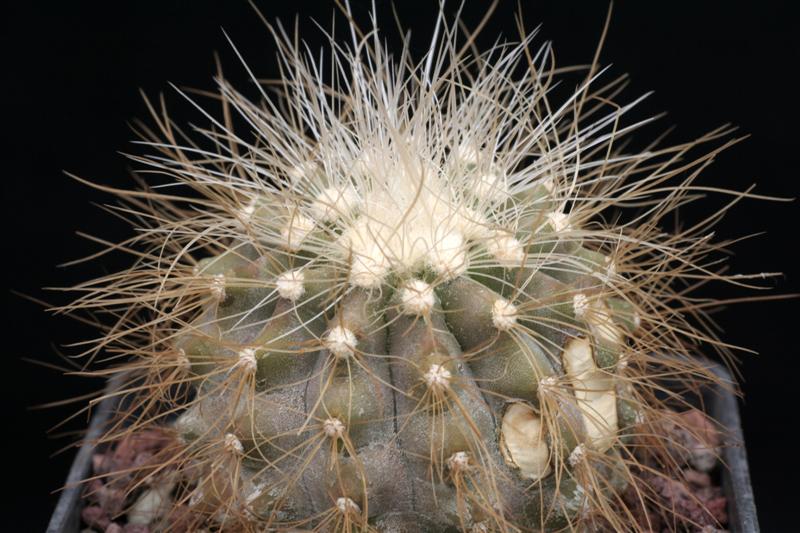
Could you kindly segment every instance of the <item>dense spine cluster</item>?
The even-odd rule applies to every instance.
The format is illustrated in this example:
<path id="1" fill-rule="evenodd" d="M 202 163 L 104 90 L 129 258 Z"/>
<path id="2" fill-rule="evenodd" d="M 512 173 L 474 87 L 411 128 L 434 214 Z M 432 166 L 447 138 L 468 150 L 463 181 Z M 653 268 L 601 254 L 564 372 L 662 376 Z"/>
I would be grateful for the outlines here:
<path id="1" fill-rule="evenodd" d="M 672 235 L 659 226 L 677 207 L 692 200 L 692 181 L 715 152 L 693 161 L 680 161 L 693 146 L 724 134 L 717 130 L 696 142 L 631 154 L 619 151 L 620 139 L 645 123 L 622 126 L 619 120 L 633 105 L 609 105 L 621 88 L 619 79 L 599 85 L 596 64 L 572 96 L 556 106 L 549 101 L 553 73 L 548 46 L 532 52 L 531 35 L 476 56 L 442 14 L 429 52 L 418 65 L 410 60 L 408 42 L 393 58 L 376 31 L 364 37 L 354 25 L 350 47 L 331 40 L 330 56 L 319 61 L 279 27 L 274 28 L 284 74 L 280 95 L 254 104 L 220 79 L 221 119 L 204 110 L 210 129 L 196 128 L 196 141 L 153 106 L 154 128 L 141 132 L 154 154 L 134 158 L 174 187 L 122 193 L 143 231 L 119 249 L 136 250 L 137 262 L 130 270 L 90 283 L 70 310 L 104 308 L 118 319 L 94 352 L 112 346 L 133 360 L 118 368 L 130 380 L 121 393 L 135 405 L 105 438 L 152 425 L 171 427 L 176 445 L 156 476 L 169 476 L 176 512 L 190 515 L 193 526 L 231 530 L 514 531 L 636 528 L 622 494 L 634 483 L 642 454 L 664 450 L 655 429 L 670 397 L 664 379 L 693 387 L 712 376 L 693 356 L 694 343 L 716 340 L 689 320 L 704 318 L 678 282 L 720 278 L 705 262 L 720 247 L 705 236 L 712 219 Z"/>

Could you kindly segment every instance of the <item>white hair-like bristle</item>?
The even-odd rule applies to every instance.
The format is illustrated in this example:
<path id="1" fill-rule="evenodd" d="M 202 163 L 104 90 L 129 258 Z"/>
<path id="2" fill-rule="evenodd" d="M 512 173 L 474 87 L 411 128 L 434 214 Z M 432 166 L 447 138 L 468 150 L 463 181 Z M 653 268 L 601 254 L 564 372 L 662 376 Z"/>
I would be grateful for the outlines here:
<path id="1" fill-rule="evenodd" d="M 281 273 L 276 280 L 276 288 L 280 296 L 291 301 L 297 301 L 305 292 L 304 284 L 305 278 L 304 274 L 299 268 Z"/>
<path id="2" fill-rule="evenodd" d="M 345 327 L 337 325 L 329 330 L 324 339 L 325 345 L 337 358 L 341 359 L 353 357 L 357 343 L 357 339 L 354 333 L 349 329 Z"/>
<path id="3" fill-rule="evenodd" d="M 446 461 L 446 465 L 451 471 L 456 472 L 468 470 L 470 467 L 470 456 L 468 452 L 462 451 L 457 451 L 450 456 Z"/>
<path id="4" fill-rule="evenodd" d="M 361 510 L 358 504 L 357 504 L 351 499 L 347 497 L 339 497 L 336 501 L 336 506 L 339 511 L 343 514 L 353 513 L 357 514 L 361 513 Z"/>
<path id="5" fill-rule="evenodd" d="M 501 231 L 487 241 L 486 246 L 488 251 L 497 261 L 501 266 L 518 266 L 523 262 L 525 255 L 523 246 L 518 239 L 508 232 Z"/>
<path id="6" fill-rule="evenodd" d="M 584 318 L 589 310 L 589 301 L 587 296 L 583 293 L 576 293 L 573 297 L 573 309 L 574 313 L 577 318 Z"/>
<path id="7" fill-rule="evenodd" d="M 218 300 L 224 300 L 226 296 L 226 280 L 225 275 L 220 273 L 212 276 L 210 283 L 210 290 L 213 297 Z"/>
<path id="8" fill-rule="evenodd" d="M 585 445 L 581 443 L 576 446 L 570 453 L 568 457 L 568 463 L 571 467 L 575 467 L 582 462 L 586 454 L 586 449 Z"/>
<path id="9" fill-rule="evenodd" d="M 312 161 L 307 161 L 290 166 L 286 173 L 291 182 L 295 183 L 313 179 L 319 174 L 320 170 L 318 165 Z"/>
<path id="10" fill-rule="evenodd" d="M 404 313 L 415 315 L 421 315 L 429 313 L 432 309 L 435 303 L 435 298 L 433 288 L 427 283 L 420 279 L 412 279 L 405 284 L 400 291 L 400 300 Z"/>
<path id="11" fill-rule="evenodd" d="M 175 366 L 183 372 L 187 372 L 191 370 L 191 362 L 186 353 L 184 349 L 180 348 L 182 349 L 178 349 L 176 356 Z"/>
<path id="12" fill-rule="evenodd" d="M 315 222 L 310 218 L 298 212 L 294 212 L 281 230 L 281 242 L 288 250 L 295 251 L 301 249 L 303 243 L 307 237 L 315 228 Z"/>
<path id="13" fill-rule="evenodd" d="M 493 303 L 491 313 L 493 325 L 500 331 L 507 331 L 514 327 L 517 322 L 519 315 L 519 311 L 515 305 L 503 298 L 499 298 Z"/>
<path id="14" fill-rule="evenodd" d="M 461 165 L 470 166 L 475 166 L 479 164 L 480 160 L 480 151 L 472 144 L 462 144 L 454 149 L 453 154 L 454 159 Z"/>
<path id="15" fill-rule="evenodd" d="M 326 436 L 333 439 L 335 438 L 337 439 L 342 437 L 345 430 L 345 426 L 343 422 L 337 418 L 328 418 L 323 423 L 323 430 Z"/>
<path id="16" fill-rule="evenodd" d="M 448 387 L 451 379 L 451 372 L 442 365 L 438 364 L 431 364 L 428 371 L 423 376 L 428 386 L 436 389 L 440 389 Z"/>
<path id="17" fill-rule="evenodd" d="M 231 453 L 236 454 L 241 454 L 244 452 L 244 448 L 241 442 L 238 437 L 231 433 L 226 433 L 223 438 L 223 446 L 225 450 Z"/>
<path id="18" fill-rule="evenodd" d="M 256 348 L 248 347 L 238 351 L 238 358 L 234 366 L 237 368 L 243 369 L 247 374 L 254 374 L 257 370 Z"/>
<path id="19" fill-rule="evenodd" d="M 507 181 L 505 175 L 498 170 L 492 170 L 479 176 L 470 192 L 480 201 L 494 203 L 505 201 L 509 198 L 509 193 Z"/>
<path id="20" fill-rule="evenodd" d="M 443 281 L 448 281 L 457 277 L 465 272 L 469 264 L 469 260 L 465 247 L 464 239 L 459 232 L 451 232 L 435 243 L 435 245 L 431 251 L 431 255 L 429 263 L 435 272 L 441 276 Z"/>
<path id="21" fill-rule="evenodd" d="M 561 232 L 566 230 L 570 228 L 569 217 L 567 214 L 559 211 L 555 211 L 547 214 L 547 219 L 555 232 Z"/>
<path id="22" fill-rule="evenodd" d="M 311 206 L 312 211 L 317 219 L 323 222 L 333 222 L 348 215 L 351 211 L 357 207 L 359 201 L 359 197 L 356 191 L 350 184 L 337 187 L 328 187 L 319 192 L 315 198 Z"/>

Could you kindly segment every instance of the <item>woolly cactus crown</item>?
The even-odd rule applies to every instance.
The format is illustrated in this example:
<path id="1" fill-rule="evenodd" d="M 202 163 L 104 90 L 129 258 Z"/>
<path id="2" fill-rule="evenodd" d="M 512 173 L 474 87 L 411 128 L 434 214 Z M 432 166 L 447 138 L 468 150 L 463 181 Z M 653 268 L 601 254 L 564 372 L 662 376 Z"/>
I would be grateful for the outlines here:
<path id="1" fill-rule="evenodd" d="M 282 75 L 279 85 L 259 85 L 263 99 L 253 103 L 220 78 L 218 84 L 219 117 L 187 96 L 210 125 L 183 131 L 159 106 L 151 106 L 154 126 L 140 131 L 150 154 L 133 157 L 144 170 L 164 176 L 171 186 L 122 192 L 122 213 L 136 221 L 137 235 L 117 247 L 137 256 L 131 269 L 88 283 L 68 311 L 105 310 L 116 320 L 89 355 L 111 348 L 129 360 L 111 371 L 125 376 L 120 393 L 130 406 L 103 437 L 107 442 L 143 427 L 166 426 L 176 439 L 162 463 L 144 476 L 167 479 L 177 502 L 168 514 L 188 513 L 192 525 L 234 530 L 516 531 L 636 528 L 622 492 L 635 481 L 643 453 L 658 457 L 667 472 L 671 464 L 656 428 L 671 415 L 662 407 L 682 400 L 663 386 L 667 380 L 691 389 L 714 377 L 696 357 L 696 345 L 706 341 L 726 355 L 726 346 L 705 329 L 704 311 L 687 293 L 686 286 L 725 277 L 714 271 L 713 254 L 722 247 L 708 238 L 716 214 L 687 229 L 670 233 L 663 226 L 677 208 L 696 199 L 694 179 L 722 147 L 689 161 L 688 151 L 728 134 L 720 128 L 693 142 L 630 153 L 621 148 L 626 137 L 648 121 L 625 124 L 624 115 L 640 100 L 617 106 L 622 79 L 608 80 L 594 63 L 570 97 L 554 103 L 549 92 L 558 78 L 549 44 L 535 49 L 532 34 L 477 54 L 471 38 L 441 12 L 426 55 L 413 58 L 407 41 L 394 54 L 386 48 L 377 24 L 362 33 L 347 10 L 350 41 L 331 40 L 324 56 L 313 54 L 280 26 L 269 26 L 277 41 Z"/>

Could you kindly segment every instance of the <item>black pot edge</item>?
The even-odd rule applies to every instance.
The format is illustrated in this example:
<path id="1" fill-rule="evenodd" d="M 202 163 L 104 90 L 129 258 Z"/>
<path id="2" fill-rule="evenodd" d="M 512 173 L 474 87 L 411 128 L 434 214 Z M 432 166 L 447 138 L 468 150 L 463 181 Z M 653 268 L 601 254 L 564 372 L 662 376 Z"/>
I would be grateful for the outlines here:
<path id="1" fill-rule="evenodd" d="M 723 468 L 722 477 L 723 490 L 728 502 L 729 521 L 728 526 L 731 533 L 760 533 L 754 496 L 750 478 L 737 397 L 728 390 L 721 387 L 710 390 L 706 391 L 705 400 L 709 408 L 709 414 L 728 430 L 722 451 L 722 458 L 727 468 Z M 110 395 L 102 401 L 92 417 L 85 441 L 75 458 L 60 497 L 45 533 L 78 533 L 80 529 L 80 504 L 82 486 L 80 482 L 90 476 L 91 462 L 94 446 L 90 443 L 100 436 L 116 405 L 116 397 Z M 732 383 L 731 375 L 722 365 L 711 364 L 709 368 L 725 382 Z M 118 385 L 112 380 L 107 387 L 107 391 L 115 391 Z"/>
<path id="2" fill-rule="evenodd" d="M 95 448 L 91 443 L 101 437 L 105 427 L 118 403 L 118 397 L 110 393 L 119 389 L 122 383 L 123 376 L 118 376 L 109 381 L 105 389 L 108 394 L 99 404 L 92 416 L 89 427 L 83 439 L 83 443 L 75 457 L 45 533 L 78 533 L 81 529 L 80 502 L 84 485 L 82 481 L 91 475 L 92 456 Z"/>
<path id="3" fill-rule="evenodd" d="M 716 391 L 710 391 L 705 395 L 709 406 L 709 415 L 727 429 L 722 450 L 722 460 L 727 467 L 722 470 L 722 484 L 724 493 L 728 500 L 729 526 L 730 533 L 760 533 L 754 495 L 751 481 L 737 397 L 730 391 L 718 386 Z M 733 381 L 727 369 L 717 364 L 711 364 L 710 369 L 724 381 L 733 385 Z"/>

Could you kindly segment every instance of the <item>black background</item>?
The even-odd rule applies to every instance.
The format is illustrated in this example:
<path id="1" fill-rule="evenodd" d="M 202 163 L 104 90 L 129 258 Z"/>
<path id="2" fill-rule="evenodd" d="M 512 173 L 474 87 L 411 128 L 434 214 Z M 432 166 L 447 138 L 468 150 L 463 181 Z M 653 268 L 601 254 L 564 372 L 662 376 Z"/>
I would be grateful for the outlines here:
<path id="1" fill-rule="evenodd" d="M 164 90 L 176 122 L 202 121 L 166 84 L 212 89 L 213 50 L 221 54 L 227 77 L 248 94 L 255 94 L 220 28 L 224 28 L 260 77 L 275 75 L 274 47 L 267 32 L 246 2 L 160 0 L 128 2 L 31 2 L 14 6 L 4 20 L 3 128 L 9 139 L 3 144 L 3 245 L 7 284 L 4 355 L 0 384 L 9 398 L 2 407 L 4 459 L 12 468 L 2 468 L 4 516 L 24 532 L 43 529 L 71 460 L 73 451 L 49 457 L 70 439 L 47 439 L 46 430 L 69 413 L 71 408 L 28 410 L 31 406 L 84 393 L 100 385 L 22 361 L 26 357 L 58 364 L 59 345 L 90 337 L 93 331 L 65 317 L 54 317 L 10 290 L 60 303 L 64 296 L 41 290 L 41 286 L 66 286 L 127 265 L 125 257 L 108 257 L 88 265 L 58 270 L 54 265 L 95 251 L 97 246 L 75 235 L 76 229 L 117 241 L 131 231 L 89 202 L 111 202 L 112 198 L 66 178 L 62 169 L 109 186 L 129 186 L 129 163 L 118 151 L 136 152 L 126 121 L 147 115 L 137 88 L 153 96 Z M 620 1 L 615 4 L 609 36 L 601 57 L 602 64 L 613 63 L 612 74 L 630 73 L 632 80 L 626 99 L 655 90 L 634 116 L 669 112 L 649 133 L 654 136 L 673 124 L 679 126 L 670 139 L 687 140 L 729 121 L 752 137 L 725 153 L 705 173 L 704 184 L 741 189 L 756 181 L 759 193 L 789 197 L 798 196 L 798 136 L 796 71 L 800 63 L 797 19 L 786 2 L 670 1 Z M 761 353 L 744 357 L 743 414 L 751 471 L 763 530 L 788 531 L 787 521 L 796 505 L 797 482 L 789 474 L 798 460 L 790 437 L 797 423 L 797 300 L 735 306 L 717 314 L 727 340 Z M 718 226 L 720 239 L 767 230 L 767 234 L 736 245 L 729 264 L 738 272 L 784 271 L 787 277 L 775 283 L 778 293 L 798 292 L 799 273 L 793 258 L 798 245 L 798 205 L 745 201 Z M 543 23 L 540 41 L 553 40 L 559 65 L 586 63 L 592 58 L 608 7 L 605 2 L 523 1 L 527 28 Z M 257 2 L 267 18 L 288 21 L 298 12 L 304 33 L 317 47 L 321 42 L 309 16 L 327 26 L 333 10 L 329 2 Z M 424 50 L 432 26 L 435 3 L 396 2 L 403 26 L 412 29 L 418 51 Z M 480 41 L 485 48 L 501 32 L 515 38 L 514 1 L 503 1 Z M 464 16 L 468 25 L 475 26 L 486 3 L 468 0 Z M 389 2 L 378 1 L 386 30 L 394 30 Z M 357 13 L 366 13 L 370 2 L 352 1 Z M 716 287 L 711 293 L 730 297 L 730 288 Z M 716 209 L 720 202 L 711 199 L 703 208 Z"/>

